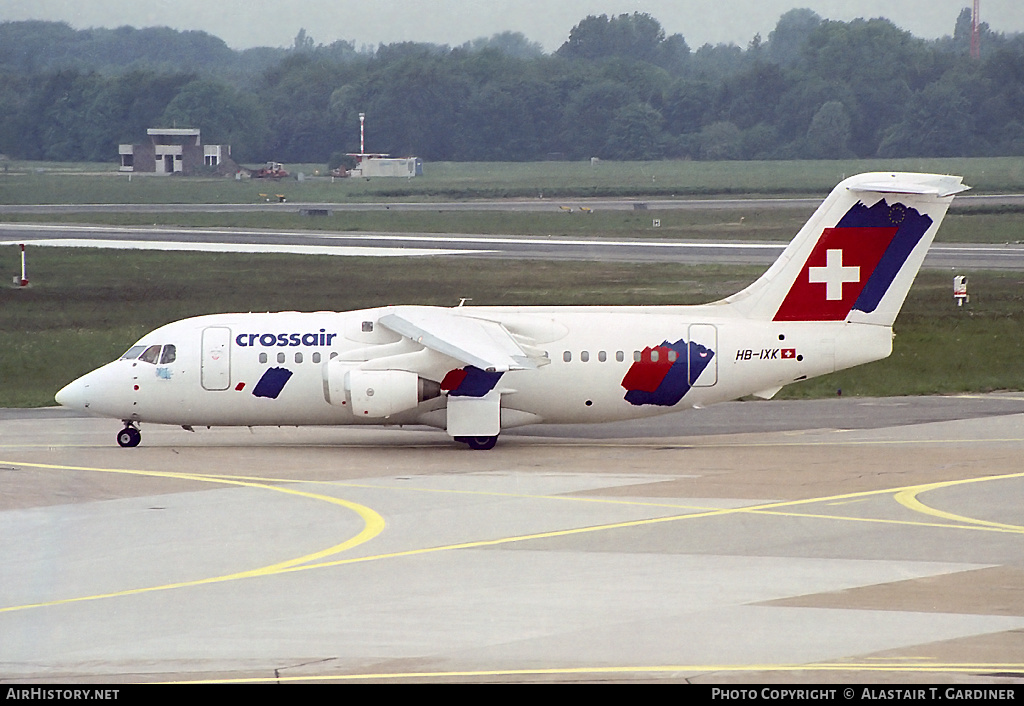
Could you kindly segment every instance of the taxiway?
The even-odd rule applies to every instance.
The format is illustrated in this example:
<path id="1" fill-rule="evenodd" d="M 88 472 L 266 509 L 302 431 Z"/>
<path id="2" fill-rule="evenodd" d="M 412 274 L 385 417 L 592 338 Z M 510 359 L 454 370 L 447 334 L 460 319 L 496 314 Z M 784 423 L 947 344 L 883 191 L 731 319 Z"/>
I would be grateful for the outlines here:
<path id="1" fill-rule="evenodd" d="M 527 429 L 506 433 L 492 452 L 470 452 L 431 429 L 182 429 L 146 425 L 142 447 L 115 447 L 116 422 L 78 417 L 58 409 L 0 413 L 0 636 L 0 675 L 14 681 L 461 681 L 514 680 L 754 682 L 781 681 L 1008 681 L 1024 676 L 1024 519 L 1018 499 L 1024 488 L 1024 396 L 1006 395 L 733 403 L 636 424 Z"/>
<path id="2" fill-rule="evenodd" d="M 788 244 L 779 242 L 649 239 L 618 239 L 467 234 L 290 231 L 182 228 L 28 224 L 0 224 L 0 246 L 24 244 L 36 247 L 74 247 L 195 251 L 288 253 L 349 256 L 450 256 L 510 259 L 577 260 L 695 264 L 744 264 L 769 266 Z M 924 262 L 926 268 L 953 268 L 967 270 L 1024 270 L 1024 244 L 943 244 L 931 246 Z"/>

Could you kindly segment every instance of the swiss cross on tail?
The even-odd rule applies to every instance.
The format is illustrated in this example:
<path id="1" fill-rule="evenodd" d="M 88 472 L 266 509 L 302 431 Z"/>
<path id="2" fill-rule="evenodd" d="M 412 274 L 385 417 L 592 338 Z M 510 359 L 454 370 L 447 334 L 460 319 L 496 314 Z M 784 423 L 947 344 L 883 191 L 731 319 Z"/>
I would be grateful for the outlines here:
<path id="1" fill-rule="evenodd" d="M 861 202 L 852 207 L 834 227 L 824 229 L 811 253 L 774 317 L 775 321 L 843 321 L 853 309 L 869 313 L 874 311 L 908 257 L 932 223 L 931 218 L 897 202 L 890 205 L 883 199 L 869 208 Z"/>

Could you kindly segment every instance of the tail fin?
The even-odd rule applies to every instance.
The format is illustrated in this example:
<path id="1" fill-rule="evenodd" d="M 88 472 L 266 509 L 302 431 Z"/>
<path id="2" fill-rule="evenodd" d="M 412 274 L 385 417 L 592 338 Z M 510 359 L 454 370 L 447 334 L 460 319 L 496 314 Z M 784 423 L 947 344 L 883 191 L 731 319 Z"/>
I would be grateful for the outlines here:
<path id="1" fill-rule="evenodd" d="M 847 321 L 892 326 L 954 195 L 967 189 L 961 177 L 905 173 L 869 173 L 849 178 L 837 185 L 777 260 L 755 283 L 723 301 L 747 318 L 780 321 Z"/>

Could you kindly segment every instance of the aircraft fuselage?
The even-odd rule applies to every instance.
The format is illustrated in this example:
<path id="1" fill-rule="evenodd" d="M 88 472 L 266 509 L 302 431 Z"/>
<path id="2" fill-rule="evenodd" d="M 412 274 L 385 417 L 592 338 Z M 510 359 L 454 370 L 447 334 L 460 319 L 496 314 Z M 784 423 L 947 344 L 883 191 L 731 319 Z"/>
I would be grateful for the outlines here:
<path id="1" fill-rule="evenodd" d="M 531 344 L 543 350 L 544 364 L 532 369 L 504 371 L 493 388 L 501 395 L 501 428 L 534 423 L 588 423 L 639 418 L 734 399 L 887 356 L 891 349 L 891 328 L 852 323 L 760 322 L 713 317 L 706 307 L 626 307 L 589 311 L 560 308 L 512 308 L 464 307 L 444 312 L 507 324 L 506 330 L 530 334 Z M 385 417 L 360 414 L 350 400 L 332 396 L 328 388 L 329 365 L 364 366 L 388 346 L 396 347 L 395 355 L 434 354 L 437 381 L 464 364 L 429 351 L 378 324 L 390 307 L 350 312 L 237 314 L 203 316 L 166 325 L 142 338 L 135 348 L 175 347 L 172 362 L 120 358 L 81 379 L 82 405 L 89 413 L 139 422 L 201 426 L 240 425 L 445 424 L 445 393 Z M 658 396 L 658 383 L 675 367 L 675 387 Z M 703 349 L 688 357 L 690 342 Z M 681 342 L 681 352 L 662 346 Z"/>

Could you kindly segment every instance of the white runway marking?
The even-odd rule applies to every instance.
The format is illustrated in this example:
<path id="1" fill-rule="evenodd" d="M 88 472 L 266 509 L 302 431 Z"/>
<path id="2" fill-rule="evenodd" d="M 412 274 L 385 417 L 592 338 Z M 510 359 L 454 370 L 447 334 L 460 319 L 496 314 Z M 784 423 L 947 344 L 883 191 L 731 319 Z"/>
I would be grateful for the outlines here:
<path id="1" fill-rule="evenodd" d="M 254 238 L 281 237 L 298 237 L 331 240 L 365 239 L 375 241 L 390 241 L 459 244 L 502 245 L 539 245 L 625 247 L 672 249 L 701 248 L 781 251 L 787 243 L 751 242 L 682 241 L 524 236 L 469 234 L 446 234 L 440 233 L 355 231 L 342 233 L 292 230 L 261 230 L 249 232 L 235 229 L 203 228 L 198 229 L 38 224 L 0 224 L 7 231 L 27 230 L 31 231 L 92 232 L 107 234 L 169 235 L 178 237 L 247 236 Z M 22 240 L 6 240 L 0 244 L 15 245 L 22 244 Z M 49 240 L 29 240 L 25 244 L 48 244 Z M 300 248 L 305 246 L 282 245 L 281 247 Z M 94 241 L 81 242 L 110 242 L 106 240 Z M 102 245 L 91 245 L 88 247 L 105 247 Z M 458 250 L 463 254 L 470 251 Z"/>
<path id="2" fill-rule="evenodd" d="M 287 253 L 313 255 L 389 257 L 438 256 L 480 254 L 494 252 L 485 250 L 464 250 L 416 248 L 355 247 L 351 246 L 321 246 L 277 244 L 210 243 L 192 242 L 107 240 L 95 239 L 53 239 L 51 240 L 32 240 L 27 244 L 44 247 L 70 247 L 145 250 L 225 252 L 242 253 Z M 12 241 L 4 241 L 0 245 L 15 245 L 20 243 Z"/>

